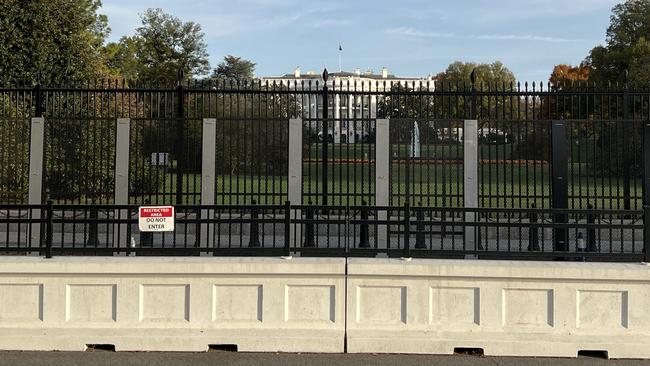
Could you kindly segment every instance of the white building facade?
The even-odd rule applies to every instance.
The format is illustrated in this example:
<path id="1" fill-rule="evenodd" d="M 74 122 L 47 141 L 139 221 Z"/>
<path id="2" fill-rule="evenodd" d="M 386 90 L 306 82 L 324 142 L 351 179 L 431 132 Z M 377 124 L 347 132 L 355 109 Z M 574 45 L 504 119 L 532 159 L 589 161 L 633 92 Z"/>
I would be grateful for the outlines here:
<path id="1" fill-rule="evenodd" d="M 312 71 L 303 74 L 298 66 L 293 73 L 277 77 L 267 77 L 261 78 L 262 82 L 276 83 L 282 85 L 290 90 L 309 91 L 314 93 L 302 97 L 302 105 L 303 117 L 309 119 L 323 119 L 323 107 L 322 89 L 326 84 L 330 92 L 328 102 L 328 138 L 335 143 L 344 143 L 363 142 L 372 133 L 373 125 L 370 121 L 377 118 L 379 105 L 384 96 L 384 92 L 388 92 L 397 87 L 404 89 L 433 91 L 435 87 L 433 77 L 399 77 L 390 74 L 384 67 L 379 75 L 370 70 L 363 72 L 358 68 L 353 72 L 329 72 L 327 82 L 323 79 L 323 75 Z M 322 125 L 313 123 L 308 126 L 322 138 Z"/>

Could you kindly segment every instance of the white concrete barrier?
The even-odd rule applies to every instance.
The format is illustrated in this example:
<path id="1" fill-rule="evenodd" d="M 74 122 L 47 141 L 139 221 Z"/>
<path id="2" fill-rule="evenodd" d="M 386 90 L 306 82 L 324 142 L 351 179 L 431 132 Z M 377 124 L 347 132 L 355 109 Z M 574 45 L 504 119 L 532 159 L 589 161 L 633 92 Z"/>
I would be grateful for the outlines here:
<path id="1" fill-rule="evenodd" d="M 353 259 L 345 259 L 304 258 L 235 258 L 57 257 L 47 260 L 41 258 L 0 256 L 0 350 L 83 350 L 87 345 L 110 344 L 117 350 L 204 351 L 211 345 L 236 345 L 240 351 L 343 352 L 347 333 L 347 352 L 451 354 L 455 348 L 481 348 L 488 355 L 575 357 L 579 351 L 606 351 L 611 358 L 650 358 L 650 267 L 642 264 L 445 260 Z"/>
<path id="2" fill-rule="evenodd" d="M 451 354 L 455 348 L 481 348 L 487 355 L 576 357 L 579 350 L 607 351 L 610 358 L 650 358 L 650 267 L 644 264 L 573 263 L 551 262 L 419 260 L 381 259 L 349 259 L 348 264 L 348 317 L 347 336 L 348 352 L 361 353 L 373 352 Z"/>
<path id="3" fill-rule="evenodd" d="M 105 258 L 61 257 L 48 260 L 30 257 L 0 257 L 0 350 L 82 350 L 89 344 L 112 344 L 118 350 L 205 351 L 209 345 L 237 345 L 239 351 L 344 352 L 344 285 L 345 259 L 217 258 Z"/>

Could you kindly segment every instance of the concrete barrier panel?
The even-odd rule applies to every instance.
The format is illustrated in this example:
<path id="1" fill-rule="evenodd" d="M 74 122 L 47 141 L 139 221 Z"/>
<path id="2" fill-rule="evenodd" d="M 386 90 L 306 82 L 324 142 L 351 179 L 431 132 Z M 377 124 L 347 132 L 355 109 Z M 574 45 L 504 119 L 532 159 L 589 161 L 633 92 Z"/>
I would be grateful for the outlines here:
<path id="1" fill-rule="evenodd" d="M 650 267 L 644 264 L 573 263 L 549 262 L 483 261 L 372 259 L 358 258 L 348 261 L 348 351 L 358 353 L 418 353 L 451 354 L 455 348 L 481 348 L 486 355 L 576 357 L 579 350 L 606 351 L 611 358 L 650 358 Z"/>
<path id="2" fill-rule="evenodd" d="M 62 257 L 48 260 L 30 257 L 1 257 L 0 262 L 0 350 L 82 350 L 89 344 L 111 344 L 119 351 L 206 351 L 209 345 L 237 345 L 239 351 L 344 352 L 344 290 L 345 259 L 291 258 L 100 258 Z"/>
<path id="3" fill-rule="evenodd" d="M 606 351 L 611 358 L 650 358 L 650 267 L 642 264 L 395 259 L 349 259 L 346 267 L 345 259 L 301 258 L 247 258 L 61 257 L 48 260 L 32 257 L 0 257 L 0 350 L 82 350 L 88 345 L 109 344 L 119 351 L 206 351 L 209 345 L 236 345 L 239 351 L 343 352 L 347 333 L 347 352 L 451 354 L 455 348 L 480 348 L 488 355 L 575 357 L 579 351 Z"/>

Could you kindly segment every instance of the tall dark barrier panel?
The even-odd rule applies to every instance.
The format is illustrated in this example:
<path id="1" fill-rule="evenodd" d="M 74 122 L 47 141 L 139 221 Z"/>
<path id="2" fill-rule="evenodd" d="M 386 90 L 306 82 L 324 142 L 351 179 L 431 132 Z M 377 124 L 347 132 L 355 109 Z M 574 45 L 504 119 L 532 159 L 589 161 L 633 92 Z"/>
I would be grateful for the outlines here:
<path id="1" fill-rule="evenodd" d="M 650 121 L 645 121 L 643 124 L 643 256 L 645 262 L 650 262 Z"/>
<path id="2" fill-rule="evenodd" d="M 185 105 L 184 107 L 185 96 L 183 83 L 183 73 L 180 69 L 178 74 L 179 78 L 178 84 L 176 88 L 177 101 L 175 153 L 176 153 L 176 198 L 175 202 L 178 206 L 183 204 L 183 175 L 185 170 L 184 163 L 185 158 L 183 155 L 185 151 L 185 129 L 186 129 L 184 117 Z"/>
<path id="3" fill-rule="evenodd" d="M 329 109 L 328 88 L 327 83 L 329 74 L 326 68 L 322 75 L 324 82 L 322 92 L 322 165 L 322 199 L 321 204 L 324 206 L 328 205 L 328 163 L 329 151 L 328 153 L 329 137 L 328 133 L 329 131 Z"/>
<path id="4" fill-rule="evenodd" d="M 631 167 L 633 160 L 630 147 L 631 143 L 624 143 L 624 192 L 624 210 L 631 210 Z M 631 129 L 632 125 L 632 121 L 629 120 L 629 89 L 627 81 L 628 76 L 628 72 L 626 69 L 624 74 L 625 82 L 625 89 L 623 99 L 623 136 L 626 138 L 631 138 L 632 134 Z"/>
<path id="5" fill-rule="evenodd" d="M 564 120 L 553 121 L 552 128 L 552 192 L 552 208 L 557 209 L 568 209 L 568 155 L 567 132 L 567 125 Z M 566 228 L 553 228 L 553 251 L 567 251 L 569 247 L 568 244 L 568 232 Z M 560 214 L 555 214 L 553 219 L 554 223 L 568 223 L 568 215 L 564 213 Z"/>

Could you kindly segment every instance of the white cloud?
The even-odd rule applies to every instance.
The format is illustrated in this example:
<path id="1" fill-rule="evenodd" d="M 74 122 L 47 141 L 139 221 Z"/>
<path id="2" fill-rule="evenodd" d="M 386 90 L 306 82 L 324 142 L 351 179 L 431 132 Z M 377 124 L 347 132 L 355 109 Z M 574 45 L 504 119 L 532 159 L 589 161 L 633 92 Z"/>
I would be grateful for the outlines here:
<path id="1" fill-rule="evenodd" d="M 334 17 L 333 13 L 342 11 L 346 9 L 346 4 L 305 4 L 295 0 L 279 0 L 197 1 L 189 3 L 184 1 L 160 0 L 156 2 L 147 0 L 114 0 L 109 4 L 106 0 L 100 12 L 106 14 L 109 19 L 109 25 L 113 30 L 111 40 L 115 40 L 124 35 L 131 34 L 140 24 L 139 14 L 149 7 L 161 7 L 164 11 L 172 14 L 186 21 L 193 21 L 201 25 L 207 37 L 221 37 L 244 33 L 259 32 L 267 31 L 288 26 L 296 26 L 297 22 L 313 28 L 322 28 L 352 25 L 351 21 Z"/>
<path id="2" fill-rule="evenodd" d="M 575 16 L 592 12 L 597 10 L 606 9 L 608 10 L 616 4 L 621 2 L 621 0 L 502 0 L 498 2 L 491 2 L 476 8 L 476 12 L 473 15 L 472 20 L 481 23 L 501 23 L 505 21 L 518 21 L 534 18 L 548 18 L 549 23 L 559 18 L 575 17 Z"/>
<path id="3" fill-rule="evenodd" d="M 561 38 L 526 34 L 523 35 L 519 34 L 458 34 L 447 32 L 437 32 L 423 31 L 408 27 L 397 27 L 384 30 L 388 34 L 411 37 L 428 38 L 466 39 L 467 40 L 504 40 L 525 41 L 548 42 L 579 42 L 582 40 L 576 39 Z"/>

